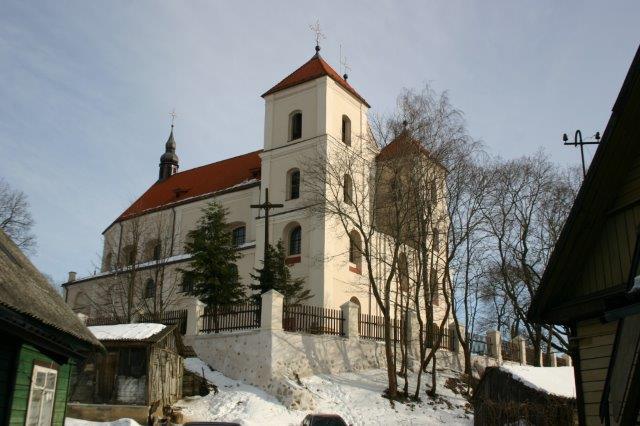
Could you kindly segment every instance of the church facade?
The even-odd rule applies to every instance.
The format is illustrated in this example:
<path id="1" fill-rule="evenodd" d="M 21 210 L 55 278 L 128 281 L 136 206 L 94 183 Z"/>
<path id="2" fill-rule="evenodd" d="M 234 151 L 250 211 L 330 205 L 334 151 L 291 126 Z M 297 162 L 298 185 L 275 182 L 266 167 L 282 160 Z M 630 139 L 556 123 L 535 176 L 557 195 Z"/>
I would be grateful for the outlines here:
<path id="1" fill-rule="evenodd" d="M 318 47 L 315 56 L 262 95 L 265 102 L 264 139 L 263 149 L 180 172 L 173 127 L 161 159 L 158 180 L 112 223 L 103 232 L 104 242 L 101 271 L 91 277 L 77 278 L 72 274 L 65 285 L 67 301 L 75 311 L 91 316 L 107 315 L 118 309 L 127 316 L 136 310 L 156 311 L 183 307 L 195 300 L 187 294 L 190 284 L 182 280 L 180 270 L 189 268 L 189 257 L 184 248 L 189 232 L 195 228 L 207 204 L 214 199 L 228 210 L 227 221 L 241 256 L 237 263 L 241 283 L 251 284 L 251 274 L 261 267 L 265 242 L 264 211 L 250 207 L 264 202 L 267 188 L 270 202 L 284 205 L 271 211 L 269 221 L 269 244 L 282 241 L 293 276 L 303 278 L 313 297 L 304 303 L 317 306 L 336 308 L 348 301 L 356 302 L 362 313 L 379 314 L 369 283 L 366 267 L 359 251 L 359 237 L 355 231 L 347 232 L 337 219 L 318 208 L 319 198 L 310 189 L 319 163 L 354 151 L 361 160 L 354 171 L 344 177 L 344 201 L 351 197 L 352 186 L 365 185 L 381 151 L 371 139 L 367 117 L 370 106 L 347 81 L 347 76 L 341 76 L 321 58 Z M 390 262 L 378 261 L 373 273 L 384 276 Z M 134 300 L 126 300 L 122 293 L 136 292 Z M 436 313 L 433 320 L 442 316 Z"/>

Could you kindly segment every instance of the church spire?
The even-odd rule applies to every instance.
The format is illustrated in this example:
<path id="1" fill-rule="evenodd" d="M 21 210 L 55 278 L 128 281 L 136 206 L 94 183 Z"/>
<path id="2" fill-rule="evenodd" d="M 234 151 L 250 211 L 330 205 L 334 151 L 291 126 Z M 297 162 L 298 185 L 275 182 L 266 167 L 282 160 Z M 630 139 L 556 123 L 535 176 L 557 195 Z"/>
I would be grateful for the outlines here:
<path id="1" fill-rule="evenodd" d="M 176 144 L 173 133 L 174 126 L 173 121 L 176 113 L 172 112 L 172 121 L 170 134 L 165 145 L 165 153 L 160 157 L 159 172 L 159 181 L 163 181 L 174 174 L 177 173 L 179 165 L 179 160 L 177 154 L 175 153 L 176 149 Z"/>

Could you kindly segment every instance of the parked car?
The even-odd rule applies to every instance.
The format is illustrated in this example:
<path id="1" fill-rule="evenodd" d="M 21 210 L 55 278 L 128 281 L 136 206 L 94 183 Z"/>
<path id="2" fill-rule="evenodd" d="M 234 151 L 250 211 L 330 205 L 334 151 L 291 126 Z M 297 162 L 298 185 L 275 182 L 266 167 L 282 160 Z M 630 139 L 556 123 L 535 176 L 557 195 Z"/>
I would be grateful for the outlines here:
<path id="1" fill-rule="evenodd" d="M 336 414 L 308 414 L 304 419 L 301 426 L 348 426 L 346 422 L 342 418 L 342 417 Z"/>
<path id="2" fill-rule="evenodd" d="M 188 422 L 183 425 L 184 426 L 242 426 L 238 423 L 232 422 L 218 422 L 214 421 L 212 422 L 206 421 L 202 421 L 204 422 Z"/>

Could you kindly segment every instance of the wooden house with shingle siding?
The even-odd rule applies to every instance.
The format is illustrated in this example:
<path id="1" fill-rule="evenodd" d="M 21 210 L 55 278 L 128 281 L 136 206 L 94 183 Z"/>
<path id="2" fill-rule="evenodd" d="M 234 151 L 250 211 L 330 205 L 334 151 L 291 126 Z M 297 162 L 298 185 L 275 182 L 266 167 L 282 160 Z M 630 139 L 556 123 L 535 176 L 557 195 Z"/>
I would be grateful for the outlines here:
<path id="1" fill-rule="evenodd" d="M 63 425 L 65 416 L 71 369 L 75 363 L 85 358 L 96 349 L 102 349 L 101 345 L 64 302 L 61 297 L 5 233 L 0 230 L 0 424 L 19 425 Z"/>
<path id="2" fill-rule="evenodd" d="M 640 294 L 632 290 L 640 270 L 640 48 L 633 61 L 614 106 L 600 144 L 546 269 L 539 289 L 533 301 L 529 315 L 532 319 L 543 323 L 567 325 L 571 331 L 570 342 L 575 371 L 578 409 L 581 424 L 636 424 L 640 407 L 640 368 L 636 368 L 640 345 Z"/>

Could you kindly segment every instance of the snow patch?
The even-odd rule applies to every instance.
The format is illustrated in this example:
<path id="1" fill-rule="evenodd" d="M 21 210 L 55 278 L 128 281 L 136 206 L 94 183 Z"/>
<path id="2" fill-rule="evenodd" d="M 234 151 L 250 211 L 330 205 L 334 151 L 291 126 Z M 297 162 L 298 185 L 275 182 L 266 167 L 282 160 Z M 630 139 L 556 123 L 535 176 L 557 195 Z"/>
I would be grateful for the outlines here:
<path id="1" fill-rule="evenodd" d="M 422 402 L 411 404 L 396 403 L 392 409 L 389 401 L 381 396 L 387 384 L 386 371 L 381 369 L 375 369 L 334 375 L 324 374 L 301 379 L 302 386 L 312 394 L 316 403 L 315 413 L 335 413 L 341 415 L 348 425 L 473 425 L 473 417 L 465 412 L 466 399 L 445 386 L 447 379 L 459 377 L 456 372 L 440 371 L 437 377 L 439 398 L 435 401 L 426 396 L 427 384 L 432 381 L 429 373 L 423 375 L 423 386 L 421 390 Z M 206 378 L 218 387 L 218 394 L 212 393 L 204 397 L 189 397 L 177 402 L 175 406 L 181 407 L 187 421 L 230 421 L 246 425 L 299 425 L 305 416 L 312 411 L 289 410 L 273 396 L 257 388 L 226 377 L 219 372 L 213 371 L 198 358 L 186 358 L 185 368 Z M 410 375 L 410 382 L 415 386 L 415 375 Z M 403 379 L 399 377 L 398 381 L 402 384 Z"/>
<path id="2" fill-rule="evenodd" d="M 576 396 L 574 373 L 573 367 L 538 367 L 508 364 L 504 364 L 499 368 L 509 373 L 516 379 L 531 388 L 550 394 L 567 398 L 575 398 Z"/>
<path id="3" fill-rule="evenodd" d="M 102 340 L 143 340 L 151 337 L 159 333 L 167 327 L 163 324 L 151 323 L 136 323 L 134 324 L 122 324 L 112 325 L 92 326 L 88 327 L 97 339 Z"/>

